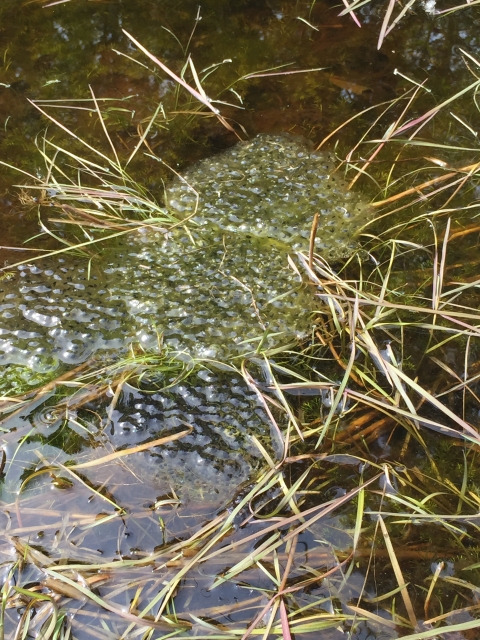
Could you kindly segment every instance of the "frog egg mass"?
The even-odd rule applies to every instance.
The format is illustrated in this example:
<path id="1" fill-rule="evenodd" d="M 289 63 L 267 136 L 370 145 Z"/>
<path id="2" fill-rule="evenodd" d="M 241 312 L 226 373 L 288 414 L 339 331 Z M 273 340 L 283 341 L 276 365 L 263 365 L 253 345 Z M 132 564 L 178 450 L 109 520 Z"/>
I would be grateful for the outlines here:
<path id="1" fill-rule="evenodd" d="M 129 344 L 138 343 L 146 350 L 157 350 L 160 341 L 176 359 L 235 362 L 258 349 L 290 345 L 309 332 L 317 304 L 314 289 L 291 266 L 297 251 L 308 251 L 310 230 L 315 213 L 320 214 L 315 250 L 330 259 L 342 258 L 354 249 L 353 237 L 369 215 L 368 207 L 360 196 L 348 191 L 328 155 L 316 152 L 304 142 L 288 136 L 261 135 L 249 142 L 240 143 L 223 153 L 195 164 L 166 188 L 166 206 L 184 223 L 166 233 L 151 229 L 122 236 L 102 246 L 101 253 L 91 262 L 69 253 L 51 256 L 29 265 L 19 266 L 15 279 L 0 282 L 0 365 L 4 365 L 1 392 L 10 394 L 53 377 L 57 367 L 74 367 L 101 352 L 124 355 Z M 197 487 L 203 495 L 218 494 L 220 485 L 229 493 L 255 469 L 258 454 L 248 435 L 267 436 L 271 427 L 258 399 L 242 379 L 225 374 L 202 377 L 201 372 L 181 384 L 152 396 L 124 390 L 112 418 L 113 430 L 108 434 L 114 447 L 149 442 L 188 422 L 194 429 L 191 435 L 170 445 L 145 452 L 137 457 L 144 477 L 153 482 L 174 482 L 188 486 L 183 495 Z"/>
<path id="2" fill-rule="evenodd" d="M 222 359 L 255 351 L 260 339 L 265 347 L 289 343 L 308 331 L 312 311 L 316 308 L 313 294 L 288 264 L 288 256 L 308 248 L 311 220 L 317 211 L 320 217 L 315 249 L 331 258 L 346 256 L 352 249 L 352 236 L 365 221 L 368 209 L 359 196 L 347 191 L 345 183 L 333 174 L 334 167 L 329 157 L 311 150 L 305 143 L 286 136 L 259 135 L 252 142 L 242 143 L 219 155 L 196 164 L 166 189 L 167 206 L 187 221 L 189 231 L 179 227 L 167 235 L 153 231 L 143 234 L 136 232 L 105 247 L 89 268 L 86 260 L 68 255 L 47 258 L 29 266 L 20 266 L 16 282 L 0 282 L 3 300 L 0 309 L 0 364 L 19 364 L 41 373 L 53 370 L 59 363 L 78 364 L 100 350 L 116 351 L 138 339 L 147 349 L 157 346 L 159 334 L 170 349 L 192 357 Z"/>
<path id="3" fill-rule="evenodd" d="M 289 136 L 258 135 L 253 141 L 240 143 L 222 154 L 199 162 L 167 188 L 167 203 L 177 216 L 184 217 L 192 216 L 201 229 L 207 229 L 214 225 L 219 229 L 233 233 L 249 234 L 283 242 L 289 250 L 308 250 L 311 220 L 316 212 L 320 215 L 319 230 L 316 240 L 316 250 L 331 258 L 338 259 L 352 250 L 352 236 L 365 221 L 368 213 L 368 207 L 361 197 L 347 189 L 347 183 L 335 173 L 335 166 L 330 155 L 314 151 L 305 142 Z"/>

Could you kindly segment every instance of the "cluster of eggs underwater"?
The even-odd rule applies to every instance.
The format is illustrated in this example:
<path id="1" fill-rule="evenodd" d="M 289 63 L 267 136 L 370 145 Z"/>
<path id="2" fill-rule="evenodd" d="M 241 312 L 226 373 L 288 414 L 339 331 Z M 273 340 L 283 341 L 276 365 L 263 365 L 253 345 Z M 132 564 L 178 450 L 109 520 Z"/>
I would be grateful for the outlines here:
<path id="1" fill-rule="evenodd" d="M 156 350 L 161 341 L 176 358 L 229 362 L 258 349 L 289 344 L 308 332 L 316 305 L 314 291 L 290 265 L 296 251 L 307 251 L 312 217 L 320 214 L 316 250 L 331 258 L 342 258 L 352 250 L 352 239 L 369 211 L 360 197 L 348 191 L 344 181 L 336 176 L 331 158 L 315 151 L 303 141 L 291 137 L 262 135 L 191 167 L 182 178 L 177 178 L 166 188 L 166 206 L 185 223 L 167 234 L 162 230 L 135 231 L 105 246 L 93 261 L 65 253 L 19 267 L 14 280 L 0 282 L 0 363 L 7 375 L 3 379 L 27 379 L 51 378 L 58 367 L 74 367 L 100 352 L 123 353 L 133 341 L 146 350 Z M 188 486 L 231 486 L 248 476 L 252 454 L 248 433 L 268 433 L 268 422 L 257 399 L 243 381 L 216 378 L 217 395 L 209 393 L 213 382 L 198 376 L 183 387 L 177 387 L 146 402 L 125 392 L 113 417 L 114 428 L 110 436 L 115 446 L 148 440 L 178 427 L 171 415 L 195 427 L 189 438 L 143 456 L 142 469 L 154 463 L 159 473 L 183 476 Z M 230 426 L 236 437 L 228 437 Z"/>

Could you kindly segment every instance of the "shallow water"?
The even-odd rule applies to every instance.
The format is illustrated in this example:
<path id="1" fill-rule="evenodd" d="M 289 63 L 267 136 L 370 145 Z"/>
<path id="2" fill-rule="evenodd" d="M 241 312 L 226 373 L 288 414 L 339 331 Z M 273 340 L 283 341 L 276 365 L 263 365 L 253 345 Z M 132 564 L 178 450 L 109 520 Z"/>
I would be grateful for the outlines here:
<path id="1" fill-rule="evenodd" d="M 169 78 L 118 55 L 113 49 L 137 56 L 120 29 L 124 27 L 179 73 L 197 13 L 197 3 L 89 2 L 78 0 L 43 8 L 40 3 L 5 2 L 1 6 L 3 55 L 0 83 L 1 159 L 39 175 L 46 171 L 43 161 L 32 153 L 34 140 L 46 123 L 26 98 L 50 100 L 41 106 L 93 144 L 110 154 L 90 102 L 63 104 L 66 98 L 89 100 L 88 83 L 93 87 L 118 152 L 128 158 L 160 100 L 168 116 L 155 122 L 147 137 L 149 155 L 138 154 L 130 167 L 135 177 L 162 201 L 171 172 L 150 157 L 152 151 L 208 194 L 199 196 L 202 209 L 190 235 L 178 230 L 171 237 L 137 232 L 99 259 L 61 258 L 16 270 L 12 280 L 0 282 L 7 296 L 3 309 L 3 394 L 32 388 L 98 353 L 100 364 L 112 365 L 111 353 L 135 343 L 154 348 L 161 339 L 188 364 L 191 358 L 223 359 L 291 342 L 308 332 L 313 294 L 285 264 L 289 248 L 306 248 L 314 208 L 321 207 L 335 238 L 330 245 L 320 231 L 316 247 L 329 255 L 332 245 L 344 255 L 359 221 L 356 215 L 345 225 L 344 182 L 339 178 L 342 202 L 329 211 L 322 193 L 309 193 L 302 171 L 289 173 L 300 184 L 299 215 L 285 231 L 283 205 L 270 206 L 261 174 L 240 175 L 233 197 L 218 170 L 241 151 L 212 156 L 238 140 L 212 117 L 194 115 L 197 103 L 177 91 Z M 159 384 L 166 389 L 137 390 L 127 382 L 113 403 L 113 390 L 92 386 L 92 400 L 58 413 L 53 408 L 67 387 L 46 396 L 0 424 L 4 452 L 1 527 L 39 547 L 54 560 L 94 563 L 147 558 L 159 547 L 186 539 L 217 516 L 220 503 L 232 509 L 248 490 L 249 475 L 282 457 L 263 404 L 239 375 L 209 367 L 176 384 L 172 371 Z M 472 80 L 461 62 L 460 47 L 479 57 L 478 17 L 473 8 L 440 18 L 425 14 L 420 5 L 389 35 L 380 52 L 375 48 L 384 8 L 366 4 L 359 12 L 362 30 L 328 3 L 256 2 L 205 2 L 189 49 L 208 95 L 236 105 L 218 105 L 242 137 L 259 144 L 256 133 L 287 133 L 317 142 L 343 121 L 375 103 L 393 98 L 409 84 L 392 71 L 396 68 L 420 82 L 426 73 L 439 101 Z M 294 624 L 297 610 L 351 615 L 314 634 L 334 640 L 397 637 L 412 632 L 406 627 L 392 628 L 392 610 L 403 610 L 399 595 L 372 607 L 366 599 L 361 604 L 381 618 L 353 620 L 350 607 L 365 592 L 368 599 L 399 588 L 384 547 L 369 555 L 378 531 L 378 519 L 367 509 L 401 509 L 394 499 L 399 486 L 414 499 L 455 516 L 460 497 L 438 481 L 422 447 L 411 443 L 404 471 L 404 436 L 397 431 L 367 442 L 355 460 L 288 463 L 281 480 L 290 487 L 305 473 L 301 509 L 314 508 L 350 490 L 386 461 L 398 473 L 387 496 L 370 493 L 354 569 L 314 583 L 287 599 L 295 637 L 313 637 Z M 211 591 L 213 580 L 262 544 L 274 507 L 284 495 L 276 484 L 238 514 L 226 540 L 239 545 L 236 550 L 198 565 L 182 581 L 175 599 L 176 612 L 216 624 L 216 631 L 245 629 L 278 586 L 277 566 L 285 567 L 290 549 L 287 542 L 258 569 L 247 571 Z M 462 568 L 477 561 L 476 528 L 460 519 L 452 536 L 435 522 L 396 523 L 400 516 L 388 519 L 394 545 L 420 620 L 426 616 L 425 596 L 438 560 L 463 579 Z M 301 533 L 290 583 L 331 569 L 347 556 L 354 536 L 356 504 L 351 502 Z M 127 611 L 141 583 L 143 606 L 186 560 L 168 556 L 121 571 L 97 592 Z M 12 185 L 19 182 L 18 174 L 3 168 L 2 244 L 18 245 L 39 231 L 36 203 L 21 204 Z M 59 599 L 69 610 L 76 638 L 120 637 L 129 623 L 89 602 Z M 71 460 L 83 462 L 169 434 L 186 423 L 196 428 L 184 439 L 73 474 L 63 464 Z M 443 476 L 460 488 L 465 481 L 463 452 L 437 436 L 426 440 Z M 456 282 L 466 275 L 476 277 L 476 239 L 472 234 L 455 247 L 445 282 Z M 476 601 L 475 590 L 442 580 L 439 600 L 431 599 L 430 616 Z M 459 122 L 434 121 L 424 132 L 426 141 L 442 139 L 445 145 L 475 147 L 475 141 Z M 391 276 L 398 293 L 422 287 L 427 258 L 414 254 Z M 328 155 L 353 143 L 374 117 L 370 112 L 332 138 Z M 295 70 L 323 67 L 323 71 L 243 80 L 224 90 L 241 75 L 292 63 Z M 176 213 L 191 213 L 191 191 L 179 180 L 166 189 Z M 448 405 L 475 424 L 479 415 L 475 404 L 450 393 Z M 464 376 L 465 351 L 447 343 L 445 360 L 456 375 Z M 18 556 L 5 535 L 0 543 L 4 579 Z M 30 561 L 16 583 L 39 585 L 46 575 Z M 316 397 L 293 406 L 298 415 L 326 415 Z M 442 158 L 466 165 L 476 153 L 444 149 Z M 6 610 L 7 633 L 13 634 L 25 602 Z M 255 213 L 248 221 L 232 212 L 242 198 Z M 407 346 L 406 363 L 418 356 L 427 338 Z M 468 466 L 468 486 L 475 496 L 478 480 L 474 465 Z M 10 264 L 32 253 L 5 251 L 2 260 Z M 358 191 L 376 192 L 376 183 L 365 175 Z M 476 115 L 470 104 L 461 104 L 460 115 L 467 122 Z M 476 338 L 470 337 L 469 362 L 478 361 Z M 197 259 L 199 250 L 216 268 L 211 272 Z M 372 168 L 374 179 L 390 168 L 379 163 Z M 425 361 L 429 380 L 437 377 L 431 361 Z M 79 154 L 82 145 L 70 139 L 68 149 Z M 240 546 L 243 538 L 258 530 L 257 539 Z M 215 234 L 207 235 L 202 225 L 215 223 Z M 208 166 L 214 166 L 218 177 L 205 178 Z M 478 585 L 478 575 L 469 570 L 467 580 Z M 35 241 L 45 248 L 51 241 L 43 235 Z M 268 277 L 256 267 L 268 261 Z M 205 79 L 210 66 L 227 60 Z M 421 100 L 410 116 L 424 112 Z M 59 130 L 54 141 L 68 144 Z M 287 178 L 283 194 L 290 208 Z M 255 368 L 261 390 L 266 382 Z M 206 633 L 197 621 L 194 634 Z M 267 404 L 279 398 L 266 394 Z M 381 493 L 387 484 L 373 485 Z M 54 229 L 64 238 L 61 224 Z"/>

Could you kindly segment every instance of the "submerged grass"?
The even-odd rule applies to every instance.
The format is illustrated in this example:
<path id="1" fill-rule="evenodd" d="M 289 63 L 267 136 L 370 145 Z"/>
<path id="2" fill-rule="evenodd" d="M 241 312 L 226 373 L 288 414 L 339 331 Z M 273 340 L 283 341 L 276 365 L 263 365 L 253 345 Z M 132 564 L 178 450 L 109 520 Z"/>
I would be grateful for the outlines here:
<path id="1" fill-rule="evenodd" d="M 315 637 L 325 629 L 340 629 L 354 639 L 368 633 L 416 640 L 477 629 L 478 559 L 480 480 L 476 466 L 480 442 L 478 423 L 480 313 L 478 309 L 478 277 L 468 281 L 456 275 L 456 255 L 470 261 L 476 245 L 455 251 L 455 243 L 471 238 L 479 226 L 453 230 L 449 220 L 461 210 L 452 201 L 477 178 L 478 165 L 472 164 L 405 188 L 403 182 L 418 180 L 429 167 L 418 167 L 408 176 L 394 177 L 397 161 L 390 167 L 380 206 L 391 206 L 408 197 L 428 204 L 449 188 L 445 204 L 365 236 L 363 246 L 339 269 L 311 251 L 299 258 L 319 304 L 310 341 L 294 351 L 261 352 L 237 367 L 272 417 L 282 408 L 287 428 L 274 424 L 284 452 L 276 460 L 263 448 L 265 463 L 254 483 L 242 488 L 220 511 L 170 532 L 173 520 L 191 517 L 175 494 L 160 496 L 147 508 L 133 500 L 115 499 L 115 474 L 130 455 L 163 443 L 156 441 L 117 451 L 96 447 L 95 456 L 84 462 L 61 461 L 35 450 L 39 463 L 26 469 L 17 498 L 1 505 L 8 525 L 0 549 L 4 574 L 0 615 L 0 634 L 20 638 L 31 632 L 42 638 L 70 638 L 79 620 L 88 624 L 89 637 L 154 638 Z M 43 230 L 64 243 L 60 251 L 89 250 L 93 245 L 143 225 L 167 230 L 179 223 L 128 176 L 114 150 L 114 160 L 95 149 L 101 165 L 45 141 L 41 150 L 47 168 L 46 177 L 34 183 L 42 201 L 55 202 L 63 217 L 50 219 L 59 228 Z M 91 361 L 28 393 L 2 399 L 4 444 L 18 443 L 11 465 L 31 436 L 32 424 L 11 431 L 7 422 L 48 401 L 56 420 L 72 420 L 72 413 L 110 394 L 107 412 L 113 410 L 125 384 L 156 390 L 183 380 L 197 368 L 219 366 L 211 362 L 186 362 L 173 357 L 159 341 L 159 350 L 150 353 L 134 346 L 124 359 L 105 363 Z M 382 139 L 362 140 L 375 149 L 365 161 L 355 161 L 355 148 L 346 160 L 358 177 L 372 171 L 373 161 L 404 132 L 417 128 L 403 146 L 418 149 L 417 129 L 460 95 L 406 123 L 411 106 L 421 90 L 419 86 L 403 98 L 404 108 Z M 132 525 L 142 530 L 141 548 L 111 551 L 105 559 L 94 547 L 95 536 L 117 538 Z M 30 542 L 42 522 L 42 530 L 56 532 L 50 549 Z M 45 491 L 42 480 L 56 488 L 56 500 L 42 506 L 32 487 Z M 255 381 L 259 360 L 270 376 L 270 393 Z M 96 481 L 82 475 L 82 469 L 101 469 Z M 211 600 L 222 588 L 230 602 Z M 187 426 L 169 438 L 181 438 L 190 432 Z M 462 93 L 478 91 L 478 80 Z M 209 99 L 196 87 L 203 104 Z M 63 154 L 76 169 L 60 161 Z M 386 20 L 383 35 L 394 25 Z M 72 509 L 71 490 L 77 498 Z"/>
<path id="2" fill-rule="evenodd" d="M 355 0 L 350 3 L 346 0 L 342 0 L 345 7 L 339 15 L 341 16 L 350 15 L 359 28 L 362 26 L 358 14 L 358 10 L 366 6 L 370 8 L 370 12 L 382 18 L 377 43 L 377 48 L 381 49 L 388 35 L 403 22 L 413 13 L 417 11 L 422 11 L 429 17 L 438 17 L 464 9 L 471 8 L 477 4 L 477 0 L 473 0 L 465 3 L 461 2 L 446 8 L 438 8 L 436 0 L 424 0 L 420 2 L 416 0 L 410 0 L 406 3 L 402 3 L 397 0 L 391 0 L 382 4 L 382 9 L 378 10 L 377 7 L 379 3 L 372 2 L 372 0 Z M 386 7 L 384 12 L 383 7 Z"/>

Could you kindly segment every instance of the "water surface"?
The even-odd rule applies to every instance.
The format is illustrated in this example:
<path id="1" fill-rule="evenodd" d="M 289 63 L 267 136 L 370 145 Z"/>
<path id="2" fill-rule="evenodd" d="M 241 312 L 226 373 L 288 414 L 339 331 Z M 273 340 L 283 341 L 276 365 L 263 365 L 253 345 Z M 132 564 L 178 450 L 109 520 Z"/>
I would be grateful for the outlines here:
<path id="1" fill-rule="evenodd" d="M 190 55 L 204 87 L 241 138 L 252 139 L 257 133 L 292 134 L 317 143 L 344 121 L 376 103 L 395 98 L 410 84 L 395 69 L 421 83 L 425 77 L 439 102 L 473 80 L 461 59 L 461 48 L 479 57 L 479 20 L 474 8 L 439 18 L 426 14 L 419 4 L 387 38 L 379 52 L 376 45 L 384 8 L 366 5 L 360 10 L 361 30 L 333 4 L 322 2 L 204 2 L 198 12 L 197 2 L 84 2 L 76 0 L 52 6 L 4 0 L 0 9 L 2 64 L 0 74 L 0 147 L 2 160 L 35 175 L 46 175 L 45 164 L 34 143 L 42 147 L 45 129 L 49 139 L 77 154 L 88 151 L 41 115 L 30 99 L 97 149 L 111 153 L 92 103 L 89 85 L 97 98 L 117 152 L 123 160 L 132 153 L 158 105 L 163 105 L 146 138 L 148 146 L 130 165 L 131 174 L 161 202 L 172 172 L 150 155 L 154 154 L 177 172 L 237 143 L 237 137 L 204 109 L 134 48 L 122 31 L 123 27 L 178 74 Z M 64 559 L 93 565 L 146 558 L 163 546 L 187 539 L 219 513 L 218 493 L 230 496 L 229 510 L 245 495 L 250 471 L 280 452 L 249 443 L 250 461 L 241 456 L 228 468 L 219 466 L 223 438 L 233 450 L 238 444 L 238 432 L 255 435 L 260 445 L 271 437 L 265 406 L 239 375 L 205 368 L 185 380 L 175 381 L 175 371 L 154 390 L 125 385 L 108 417 L 115 374 L 109 368 L 104 387 L 90 379 L 85 395 L 61 414 L 51 409 L 61 399 L 50 390 L 1 424 L 5 457 L 1 515 L 4 530 L 38 547 L 54 561 Z M 457 488 L 464 482 L 463 451 L 440 437 L 427 439 L 431 456 L 438 456 L 440 471 L 435 476 L 421 446 L 411 443 L 407 461 L 404 457 L 405 436 L 397 431 L 352 446 L 354 464 L 341 460 L 291 464 L 283 479 L 290 485 L 304 477 L 302 508 L 314 507 L 343 494 L 374 473 L 373 465 L 387 461 L 395 467 L 404 489 L 419 500 L 445 490 L 438 478 L 446 475 Z M 384 626 L 373 618 L 352 622 L 350 606 L 365 592 L 370 599 L 398 588 L 384 548 L 379 550 L 372 573 L 368 554 L 379 520 L 367 516 L 356 567 L 345 581 L 337 575 L 299 591 L 291 608 L 350 614 L 321 632 L 324 638 L 379 638 L 404 636 L 407 628 Z M 245 629 L 266 602 L 263 593 L 274 593 L 276 559 L 272 553 L 261 572 L 248 571 L 211 592 L 212 580 L 241 559 L 233 552 L 217 564 L 214 557 L 183 579 L 176 598 L 176 612 L 183 618 L 189 613 L 218 626 L 219 631 Z M 415 586 L 417 617 L 424 617 L 423 602 L 438 560 L 454 563 L 456 572 L 476 559 L 475 529 L 463 522 L 450 538 L 433 523 L 391 526 L 405 578 Z M 347 554 L 354 537 L 356 503 L 351 503 L 301 534 L 298 542 L 299 556 L 291 573 L 292 581 L 311 571 L 328 571 Z M 192 408 L 205 405 L 209 431 L 157 451 L 162 458 L 156 479 L 150 454 L 141 453 L 143 474 L 135 471 L 128 458 L 71 475 L 64 463 L 113 453 L 114 448 L 135 445 L 191 423 Z M 37 202 L 19 197 L 15 184 L 32 181 L 4 166 L 1 177 L 2 245 L 18 246 L 40 232 Z M 166 555 L 155 563 L 121 571 L 98 592 L 126 611 L 142 584 L 141 609 L 184 560 Z M 129 623 L 86 602 L 64 600 L 77 638 L 121 636 Z M 276 485 L 254 504 L 258 517 L 252 521 L 248 507 L 236 519 L 227 541 L 238 543 L 238 555 L 252 553 L 262 542 L 263 520 L 282 496 Z M 424 129 L 424 141 L 441 140 L 447 145 L 477 149 L 476 139 L 457 121 L 447 124 L 440 118 Z M 466 275 L 476 277 L 476 236 L 470 234 L 452 255 L 448 283 Z M 422 284 L 428 258 L 419 252 L 392 275 L 400 291 L 409 292 Z M 475 596 L 451 583 L 442 582 L 442 599 L 432 604 L 431 615 L 472 603 Z M 347 150 L 375 117 L 369 112 L 330 139 L 329 152 Z M 68 339 L 63 360 L 66 372 L 86 358 L 79 341 Z M 329 412 L 316 397 L 294 404 L 294 410 L 310 419 Z M 465 349 L 447 345 L 448 366 L 463 375 Z M 476 152 L 446 149 L 441 158 L 463 166 L 474 160 Z M 16 557 L 10 537 L 0 541 L 5 580 Z M 180 481 L 196 489 L 195 498 L 179 496 L 168 479 L 178 466 Z M 18 582 L 38 585 L 45 577 L 43 569 L 30 562 Z M 25 385 L 11 366 L 5 373 L 4 395 Z M 22 607 L 7 609 L 6 632 L 13 635 Z M 4 249 L 1 261 L 11 264 L 32 254 Z M 356 188 L 371 197 L 377 193 L 377 183 L 365 177 Z M 428 341 L 425 336 L 409 346 L 405 359 L 417 357 Z M 34 387 L 52 363 L 40 361 L 29 379 Z M 321 71 L 239 79 L 250 74 L 317 69 Z M 459 102 L 458 115 L 469 122 L 475 113 L 468 102 Z M 372 176 L 379 178 L 390 168 L 391 158 L 373 165 Z M 459 498 L 453 494 L 437 499 L 454 514 Z M 390 611 L 402 606 L 398 598 L 390 607 L 371 609 L 390 622 Z M 467 403 L 463 413 L 475 424 L 479 414 L 475 402 Z M 196 471 L 208 458 L 210 477 L 208 488 Z M 148 260 L 148 244 L 131 250 L 142 263 Z M 94 261 L 89 278 L 69 282 L 89 287 L 97 275 Z M 64 259 L 61 266 L 88 269 L 79 258 Z M 478 477 L 470 464 L 467 486 L 475 493 Z M 34 280 L 44 268 L 40 263 L 23 271 Z M 412 106 L 411 118 L 425 112 L 423 98 Z M 474 371 L 478 347 L 472 337 L 469 359 Z M 400 157 L 399 164 L 425 157 L 423 147 L 412 157 Z M 380 509 L 378 494 L 370 494 L 368 509 Z M 446 399 L 457 412 L 462 410 L 458 394 Z M 266 383 L 256 362 L 251 373 L 261 385 Z M 41 235 L 33 244 L 52 247 L 52 239 Z M 41 298 L 40 279 L 26 295 Z M 286 564 L 289 548 L 279 547 L 281 567 Z M 34 336 L 21 335 L 28 356 Z M 259 530 L 258 538 L 240 547 L 243 538 Z M 109 339 L 119 339 L 113 316 Z M 132 288 L 142 287 L 132 266 Z M 426 360 L 431 379 L 441 377 Z M 389 496 L 388 509 L 394 511 L 399 505 Z M 44 205 L 39 212 L 46 218 L 51 209 Z M 479 199 L 472 189 L 466 200 Z M 295 637 L 312 637 L 304 629 Z M 185 75 L 194 85 L 191 69 Z M 206 631 L 198 622 L 197 635 Z M 14 322 L 20 308 L 13 307 Z"/>

